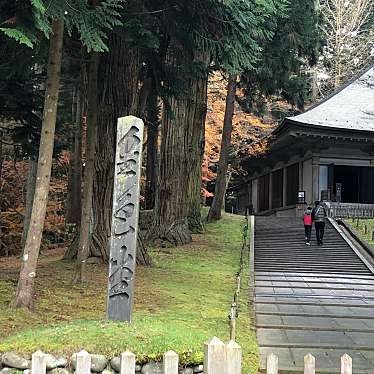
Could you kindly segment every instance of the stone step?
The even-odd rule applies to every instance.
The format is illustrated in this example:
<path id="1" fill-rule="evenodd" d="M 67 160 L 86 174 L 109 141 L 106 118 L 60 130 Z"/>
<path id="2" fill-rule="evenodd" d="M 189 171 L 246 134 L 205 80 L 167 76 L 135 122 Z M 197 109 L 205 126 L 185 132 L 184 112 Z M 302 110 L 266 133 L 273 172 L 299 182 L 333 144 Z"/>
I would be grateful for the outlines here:
<path id="1" fill-rule="evenodd" d="M 284 272 L 274 271 L 260 271 L 255 274 L 257 278 L 257 276 L 263 276 L 280 277 L 284 278 L 287 277 L 291 277 L 316 278 L 332 278 L 337 279 L 335 278 L 342 279 L 359 279 L 374 280 L 374 275 L 372 274 L 366 276 L 362 275 L 350 274 L 347 272 L 343 275 L 332 275 L 328 273 L 319 273 L 295 272 L 288 272 L 286 276 Z"/>
<path id="2" fill-rule="evenodd" d="M 308 331 L 335 332 L 339 332 L 350 333 L 348 332 L 365 333 L 370 334 L 374 333 L 374 328 L 357 328 L 346 326 L 342 327 L 334 326 L 335 327 L 304 325 L 296 325 L 274 324 L 275 325 L 269 324 L 256 324 L 256 328 L 259 329 L 285 330 Z"/>
<path id="3" fill-rule="evenodd" d="M 326 290 L 347 291 L 357 291 L 370 292 L 374 292 L 374 288 L 368 288 L 362 289 L 364 288 L 350 287 L 336 287 L 336 285 L 332 286 L 334 287 L 320 286 L 313 286 L 313 290 Z M 255 286 L 257 288 L 262 288 L 283 289 L 311 289 L 311 287 L 306 285 L 307 286 L 283 285 L 276 285 L 278 286 L 270 285 L 260 285 L 256 283 Z"/>
<path id="4" fill-rule="evenodd" d="M 275 286 L 279 283 L 292 284 L 297 284 L 304 283 L 310 285 L 319 284 L 343 286 L 355 285 L 364 286 L 374 286 L 374 282 L 368 282 L 357 280 L 353 283 L 351 280 L 343 281 L 333 281 L 328 279 L 324 280 L 296 279 L 291 279 L 287 278 L 287 280 L 283 279 L 266 278 L 260 277 L 255 277 L 255 283 L 256 285 L 262 282 L 267 284 L 271 284 Z"/>
<path id="5" fill-rule="evenodd" d="M 308 352 L 316 356 L 317 373 L 339 373 L 340 356 L 347 352 L 353 357 L 354 373 L 374 373 L 374 276 L 357 255 L 331 224 L 327 222 L 323 247 L 316 246 L 314 229 L 312 236 L 311 246 L 306 246 L 304 240 L 304 230 L 299 220 L 269 220 L 256 218 L 255 237 L 255 277 L 254 281 L 255 291 L 255 323 L 260 351 L 260 373 L 266 366 L 266 356 L 272 352 L 278 355 L 280 373 L 303 373 L 303 358 Z"/>
<path id="6" fill-rule="evenodd" d="M 326 314 L 318 313 L 302 313 L 285 311 L 283 312 L 270 312 L 262 311 L 256 308 L 256 316 L 278 316 L 283 317 L 281 316 L 292 317 L 306 317 L 319 318 L 350 319 L 355 319 L 359 318 L 361 320 L 374 320 L 374 313 L 370 315 L 352 314 L 354 315 L 340 314 L 334 314 L 324 313 Z M 374 311 L 374 305 L 373 307 L 373 313 Z"/>

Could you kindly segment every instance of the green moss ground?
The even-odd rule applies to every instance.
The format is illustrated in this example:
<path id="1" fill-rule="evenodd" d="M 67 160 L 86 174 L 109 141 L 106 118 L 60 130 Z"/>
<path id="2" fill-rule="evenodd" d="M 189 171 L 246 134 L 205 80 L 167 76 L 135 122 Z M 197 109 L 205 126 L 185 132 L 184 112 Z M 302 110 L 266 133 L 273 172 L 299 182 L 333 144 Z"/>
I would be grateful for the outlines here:
<path id="1" fill-rule="evenodd" d="M 221 221 L 208 225 L 205 235 L 196 235 L 192 244 L 182 247 L 151 250 L 153 265 L 149 268 L 138 267 L 137 271 L 134 319 L 132 325 L 105 321 L 106 278 L 107 269 L 106 265 L 91 265 L 89 283 L 83 286 L 73 285 L 74 263 L 62 261 L 60 253 L 50 254 L 41 257 L 39 265 L 36 291 L 38 303 L 35 314 L 9 308 L 9 304 L 14 297 L 19 263 L 14 259 L 2 259 L 0 263 L 0 352 L 12 350 L 28 354 L 38 349 L 57 354 L 71 354 L 84 348 L 88 351 L 114 356 L 127 349 L 136 353 L 139 361 L 150 359 L 160 359 L 165 351 L 173 348 L 180 356 L 182 365 L 202 362 L 204 342 L 216 336 L 227 342 L 229 334 L 227 318 L 235 285 L 235 274 L 238 269 L 241 244 L 241 233 L 244 222 L 243 217 L 225 215 Z M 258 351 L 254 332 L 250 330 L 250 311 L 246 302 L 247 292 L 246 275 L 242 285 L 242 302 L 237 328 L 237 341 L 243 347 L 244 373 L 257 373 Z"/>
<path id="2" fill-rule="evenodd" d="M 372 249 L 374 255 L 374 242 L 372 239 L 372 233 L 374 230 L 374 219 L 359 219 L 358 222 L 358 226 L 357 224 L 357 220 L 353 221 L 352 219 L 348 219 L 347 222 L 355 231 L 362 240 L 369 244 L 369 245 Z M 367 232 L 365 235 L 365 224 L 367 228 Z"/>

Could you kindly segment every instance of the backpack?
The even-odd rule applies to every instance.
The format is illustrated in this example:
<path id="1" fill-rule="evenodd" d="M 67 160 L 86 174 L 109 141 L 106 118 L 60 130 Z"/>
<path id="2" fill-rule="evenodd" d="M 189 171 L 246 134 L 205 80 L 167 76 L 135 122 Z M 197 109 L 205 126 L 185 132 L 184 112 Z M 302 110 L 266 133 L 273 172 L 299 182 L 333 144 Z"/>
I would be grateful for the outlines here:
<path id="1" fill-rule="evenodd" d="M 315 211 L 314 216 L 314 221 L 317 222 L 324 222 L 325 220 L 326 213 L 324 207 L 322 206 L 318 206 Z"/>
<path id="2" fill-rule="evenodd" d="M 304 218 L 304 225 L 307 226 L 311 226 L 312 224 L 312 215 L 307 213 L 305 213 Z"/>

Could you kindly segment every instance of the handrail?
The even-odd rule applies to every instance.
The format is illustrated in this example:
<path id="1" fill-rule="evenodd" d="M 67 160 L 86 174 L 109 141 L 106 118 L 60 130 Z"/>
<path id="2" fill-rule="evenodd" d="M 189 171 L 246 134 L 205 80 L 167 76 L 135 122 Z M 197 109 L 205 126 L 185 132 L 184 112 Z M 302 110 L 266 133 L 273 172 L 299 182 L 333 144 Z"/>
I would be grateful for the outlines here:
<path id="1" fill-rule="evenodd" d="M 245 253 L 249 248 L 248 238 L 249 226 L 250 224 L 249 219 L 248 212 L 246 212 L 245 219 L 245 224 L 243 228 L 242 237 L 242 244 L 240 256 L 239 268 L 236 274 L 236 289 L 235 289 L 230 309 L 229 317 L 229 321 L 230 339 L 231 340 L 235 341 L 236 337 L 236 320 L 239 315 L 239 299 L 241 288 L 241 281 L 243 273 Z"/>

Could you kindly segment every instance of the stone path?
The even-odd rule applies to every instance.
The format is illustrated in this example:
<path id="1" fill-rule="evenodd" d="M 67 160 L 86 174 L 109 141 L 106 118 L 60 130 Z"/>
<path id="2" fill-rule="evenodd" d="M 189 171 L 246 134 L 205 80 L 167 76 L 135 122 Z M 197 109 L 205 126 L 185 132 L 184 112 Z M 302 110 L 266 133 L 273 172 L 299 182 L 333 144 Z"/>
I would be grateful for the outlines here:
<path id="1" fill-rule="evenodd" d="M 340 373 L 340 356 L 346 352 L 353 357 L 354 373 L 374 373 L 374 276 L 347 243 L 329 223 L 327 227 L 323 248 L 313 244 L 309 247 L 304 245 L 303 229 L 301 219 L 257 217 L 255 227 L 255 311 L 258 342 L 260 347 L 260 372 L 264 372 L 266 365 L 266 356 L 272 352 L 279 356 L 280 373 L 303 373 L 303 357 L 308 353 L 312 353 L 316 358 L 317 373 Z"/>

